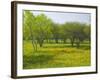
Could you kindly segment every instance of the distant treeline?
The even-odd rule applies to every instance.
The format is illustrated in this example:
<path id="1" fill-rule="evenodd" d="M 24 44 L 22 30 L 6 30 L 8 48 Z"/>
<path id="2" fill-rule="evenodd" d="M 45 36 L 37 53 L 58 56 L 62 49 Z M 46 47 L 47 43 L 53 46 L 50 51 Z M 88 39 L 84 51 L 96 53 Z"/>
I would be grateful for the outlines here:
<path id="1" fill-rule="evenodd" d="M 81 23 L 77 22 L 68 22 L 61 24 L 53 22 L 53 21 L 44 14 L 35 15 L 30 11 L 24 11 L 24 23 L 23 32 L 24 30 L 23 35 L 24 36 L 23 39 L 26 40 L 31 40 L 34 50 L 37 50 L 37 44 L 39 44 L 41 48 L 43 46 L 44 42 L 48 41 L 46 42 L 50 43 L 48 42 L 53 40 L 54 41 L 56 42 L 54 43 L 59 43 L 59 40 L 66 44 L 66 40 L 68 39 L 69 40 L 71 45 L 73 46 L 73 44 L 76 44 L 77 49 L 78 48 L 80 47 L 80 43 L 81 43 L 85 40 L 91 41 L 90 40 L 90 24 Z"/>

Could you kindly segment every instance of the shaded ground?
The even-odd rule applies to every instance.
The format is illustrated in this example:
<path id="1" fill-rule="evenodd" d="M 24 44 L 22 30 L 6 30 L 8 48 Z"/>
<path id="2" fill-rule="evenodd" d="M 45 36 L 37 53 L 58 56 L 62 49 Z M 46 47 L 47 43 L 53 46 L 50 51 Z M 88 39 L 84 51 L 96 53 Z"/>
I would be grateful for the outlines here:
<path id="1" fill-rule="evenodd" d="M 62 67 L 68 67 L 83 66 L 89 66 L 91 62 L 90 61 L 90 49 L 89 44 L 81 44 L 81 47 L 79 48 L 71 47 L 71 45 L 69 44 L 44 44 L 42 48 L 41 49 L 38 45 L 38 51 L 36 52 L 33 51 L 32 46 L 30 42 L 24 42 L 24 48 L 23 53 L 24 51 L 23 62 L 23 68 L 26 69 L 42 68 L 47 68 Z"/>

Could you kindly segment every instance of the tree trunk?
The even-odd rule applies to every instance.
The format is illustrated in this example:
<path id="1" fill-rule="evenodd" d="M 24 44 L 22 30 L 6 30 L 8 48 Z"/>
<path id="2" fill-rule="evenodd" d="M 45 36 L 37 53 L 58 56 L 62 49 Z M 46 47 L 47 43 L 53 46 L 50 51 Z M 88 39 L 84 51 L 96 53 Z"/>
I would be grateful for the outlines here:
<path id="1" fill-rule="evenodd" d="M 74 45 L 74 42 L 72 40 L 71 44 L 73 48 Z"/>
<path id="2" fill-rule="evenodd" d="M 78 49 L 79 47 L 80 49 L 80 40 L 78 39 L 76 43 Z"/>
<path id="3" fill-rule="evenodd" d="M 58 43 L 58 39 L 55 39 L 55 42 Z"/>
<path id="4" fill-rule="evenodd" d="M 33 35 L 32 29 L 31 26 L 29 26 L 30 30 L 30 32 L 31 40 L 34 51 L 37 51 L 37 43 L 36 43 L 34 38 Z"/>
<path id="5" fill-rule="evenodd" d="M 74 45 L 74 37 L 73 39 L 72 37 L 71 42 L 72 48 Z"/>
<path id="6" fill-rule="evenodd" d="M 40 47 L 44 46 L 42 45 L 44 44 L 40 43 Z"/>
<path id="7" fill-rule="evenodd" d="M 38 42 L 40 46 L 41 48 L 43 45 L 44 40 L 42 39 L 38 39 Z"/>

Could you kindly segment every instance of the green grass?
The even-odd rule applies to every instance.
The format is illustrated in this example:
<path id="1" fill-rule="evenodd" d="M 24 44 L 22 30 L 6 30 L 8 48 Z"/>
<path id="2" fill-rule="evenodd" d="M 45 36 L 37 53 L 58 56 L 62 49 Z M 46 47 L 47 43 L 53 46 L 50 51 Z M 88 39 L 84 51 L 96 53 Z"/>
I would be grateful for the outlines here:
<path id="1" fill-rule="evenodd" d="M 54 68 L 67 67 L 86 66 L 90 66 L 91 63 L 90 58 L 91 58 L 90 55 L 90 48 L 89 44 L 81 44 L 81 47 L 80 48 L 72 47 L 71 48 L 71 44 L 44 44 L 42 48 L 41 49 L 38 44 L 38 50 L 39 51 L 35 51 L 33 50 L 31 42 L 29 40 L 28 42 L 24 41 L 23 50 L 24 55 L 23 58 L 23 69 L 29 69 L 44 68 L 52 68 L 56 67 Z"/>

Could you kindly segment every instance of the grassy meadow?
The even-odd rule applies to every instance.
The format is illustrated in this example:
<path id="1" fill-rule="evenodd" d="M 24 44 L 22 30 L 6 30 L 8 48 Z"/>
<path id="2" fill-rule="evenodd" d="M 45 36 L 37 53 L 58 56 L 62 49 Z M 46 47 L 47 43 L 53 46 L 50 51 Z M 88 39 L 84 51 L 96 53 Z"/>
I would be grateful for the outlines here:
<path id="1" fill-rule="evenodd" d="M 91 60 L 90 44 L 91 40 L 91 21 L 90 14 L 79 13 L 67 12 L 43 11 L 34 11 L 24 10 L 23 15 L 23 69 L 31 69 L 48 68 L 52 68 L 71 67 L 75 67 L 86 66 L 90 66 L 91 62 L 90 60 Z"/>
<path id="2" fill-rule="evenodd" d="M 36 51 L 33 50 L 32 46 L 31 41 L 24 41 L 23 46 L 23 54 L 24 52 L 23 61 L 23 69 L 29 69 L 44 68 L 52 68 L 67 67 L 73 67 L 86 66 L 90 66 L 91 61 L 90 60 L 91 56 L 90 58 L 90 44 L 85 42 L 81 44 L 80 43 L 80 48 L 72 47 L 71 48 L 71 44 L 64 44 L 58 43 L 60 44 L 52 43 L 54 44 L 46 43 L 42 46 L 44 47 L 39 47 L 39 44 L 38 46 L 38 50 Z"/>

